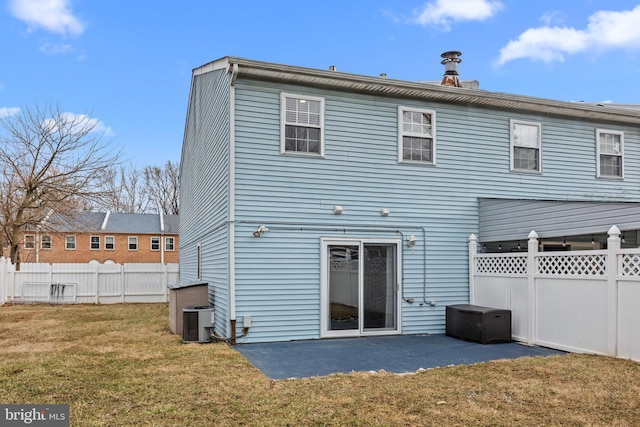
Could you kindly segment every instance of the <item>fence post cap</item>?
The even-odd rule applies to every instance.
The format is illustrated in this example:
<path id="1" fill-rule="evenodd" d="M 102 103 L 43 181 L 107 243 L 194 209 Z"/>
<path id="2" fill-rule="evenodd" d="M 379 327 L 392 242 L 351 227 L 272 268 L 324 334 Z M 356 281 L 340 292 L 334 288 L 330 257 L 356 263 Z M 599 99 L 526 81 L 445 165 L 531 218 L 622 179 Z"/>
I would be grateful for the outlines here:
<path id="1" fill-rule="evenodd" d="M 477 241 L 477 239 L 476 235 L 472 233 L 471 235 L 470 233 L 469 240 L 470 242 L 475 241 Z"/>
<path id="2" fill-rule="evenodd" d="M 537 239 L 539 237 L 537 233 L 536 234 L 535 230 L 533 230 L 529 233 L 528 238 L 531 239 Z"/>
<path id="3" fill-rule="evenodd" d="M 621 232 L 617 226 L 615 225 L 613 225 L 608 231 L 608 235 L 612 237 L 615 236 L 617 236 L 621 234 Z"/>

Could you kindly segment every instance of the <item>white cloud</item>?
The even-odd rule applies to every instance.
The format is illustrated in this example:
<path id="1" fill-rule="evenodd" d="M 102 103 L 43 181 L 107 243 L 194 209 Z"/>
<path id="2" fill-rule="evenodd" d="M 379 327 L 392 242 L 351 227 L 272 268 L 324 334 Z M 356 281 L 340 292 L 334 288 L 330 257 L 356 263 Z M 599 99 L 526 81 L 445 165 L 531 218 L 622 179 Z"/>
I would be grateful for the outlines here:
<path id="1" fill-rule="evenodd" d="M 84 114 L 78 114 L 67 112 L 61 114 L 62 119 L 71 124 L 72 123 L 78 126 L 87 127 L 92 127 L 91 133 L 98 132 L 110 137 L 115 136 L 115 132 L 108 126 L 107 126 L 101 121 L 95 118 L 92 118 Z M 49 119 L 44 121 L 43 125 L 51 131 L 55 131 L 55 123 L 54 119 Z"/>
<path id="2" fill-rule="evenodd" d="M 640 5 L 633 10 L 620 12 L 612 11 L 599 11 L 590 16 L 588 26 L 583 30 L 570 27 L 552 27 L 548 26 L 528 29 L 515 40 L 510 41 L 506 46 L 501 49 L 497 64 L 502 65 L 513 60 L 524 58 L 546 62 L 563 61 L 566 55 L 606 49 L 638 49 L 640 45 Z"/>
<path id="3" fill-rule="evenodd" d="M 435 2 L 431 2 L 424 5 L 423 9 L 414 11 L 414 17 L 413 21 L 421 25 L 426 26 L 432 25 L 441 28 L 446 31 L 450 31 L 450 26 L 453 21 L 481 21 L 489 18 L 496 14 L 502 7 L 502 3 L 497 0 L 435 0 Z"/>
<path id="4" fill-rule="evenodd" d="M 29 30 L 32 31 L 36 28 L 41 27 L 48 31 L 64 35 L 81 35 L 86 26 L 76 17 L 75 17 L 70 9 L 69 0 L 10 0 L 10 10 L 15 17 L 25 22 L 29 25 Z"/>
<path id="5" fill-rule="evenodd" d="M 70 45 L 65 43 L 61 44 L 54 43 L 44 40 L 43 40 L 39 46 L 40 51 L 48 55 L 67 54 L 75 52 L 75 49 Z"/>
<path id="6" fill-rule="evenodd" d="M 566 18 L 564 14 L 562 12 L 558 11 L 550 11 L 552 12 L 547 12 L 541 16 L 540 21 L 542 21 L 546 26 L 550 26 L 554 23 L 560 24 L 564 22 L 565 22 Z"/>
<path id="7" fill-rule="evenodd" d="M 20 113 L 20 108 L 18 107 L 0 107 L 0 118 L 14 116 Z"/>

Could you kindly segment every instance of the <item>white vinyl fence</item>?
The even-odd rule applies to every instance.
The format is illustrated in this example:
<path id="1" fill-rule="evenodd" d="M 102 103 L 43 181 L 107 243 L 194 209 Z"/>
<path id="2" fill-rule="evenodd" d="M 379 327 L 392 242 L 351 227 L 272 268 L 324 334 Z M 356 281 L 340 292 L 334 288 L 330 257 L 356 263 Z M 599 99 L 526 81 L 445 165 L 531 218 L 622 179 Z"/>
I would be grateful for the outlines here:
<path id="1" fill-rule="evenodd" d="M 530 344 L 581 353 L 595 353 L 640 361 L 640 271 L 640 249 L 620 249 L 620 230 L 614 226 L 609 230 L 607 250 L 560 252 L 538 252 L 538 237 L 534 230 L 529 235 L 528 252 L 501 254 L 477 254 L 477 238 L 471 234 L 469 245 L 470 261 L 470 300 L 472 304 L 512 310 L 512 339 Z"/>
<path id="2" fill-rule="evenodd" d="M 0 258 L 0 306 L 6 302 L 19 303 L 43 302 L 48 303 L 102 303 L 145 302 L 168 302 L 168 285 L 178 282 L 178 264 L 141 263 L 137 264 L 85 264 L 63 263 L 55 264 L 33 263 L 21 263 L 19 272 L 8 258 Z"/>

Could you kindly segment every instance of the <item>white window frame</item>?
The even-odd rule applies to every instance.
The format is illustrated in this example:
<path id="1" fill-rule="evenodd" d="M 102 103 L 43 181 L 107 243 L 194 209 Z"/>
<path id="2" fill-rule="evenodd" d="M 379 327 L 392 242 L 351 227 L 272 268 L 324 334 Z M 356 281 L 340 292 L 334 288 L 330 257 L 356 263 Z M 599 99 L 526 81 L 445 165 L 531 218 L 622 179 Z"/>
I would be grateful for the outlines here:
<path id="1" fill-rule="evenodd" d="M 150 251 L 160 251 L 161 247 L 161 238 L 158 236 L 151 236 L 150 239 Z M 157 242 L 156 241 L 156 246 L 154 249 L 154 238 Z"/>
<path id="2" fill-rule="evenodd" d="M 402 280 L 402 260 L 404 259 L 402 253 L 402 240 L 393 238 L 358 238 L 320 237 L 321 254 L 320 265 L 320 281 L 321 285 L 320 294 L 321 307 L 320 308 L 320 335 L 322 338 L 331 337 L 335 338 L 340 337 L 366 336 L 385 335 L 395 335 L 402 334 L 402 297 L 403 293 L 402 288 L 403 285 Z M 396 294 L 396 329 L 392 330 L 369 331 L 365 331 L 361 328 L 357 330 L 347 330 L 343 331 L 337 330 L 329 330 L 326 320 L 328 319 L 329 295 L 329 258 L 327 255 L 327 250 L 330 245 L 356 245 L 360 248 L 359 253 L 364 254 L 363 248 L 367 244 L 392 244 L 396 245 L 396 258 L 395 262 L 396 268 L 396 279 L 397 286 L 395 290 Z M 360 262 L 358 266 L 359 284 L 359 293 L 361 289 L 364 272 L 364 265 Z"/>
<path id="3" fill-rule="evenodd" d="M 298 155 L 316 157 L 324 157 L 324 136 L 325 132 L 324 119 L 325 99 L 320 97 L 296 94 L 281 92 L 281 106 L 280 110 L 281 122 L 281 127 L 280 134 L 281 140 L 280 153 L 290 155 Z M 299 126 L 319 129 L 320 133 L 320 142 L 319 153 L 314 152 L 288 151 L 285 149 L 286 131 L 287 125 L 295 126 Z M 305 123 L 291 122 L 287 121 L 286 112 L 286 100 L 289 98 L 306 101 L 320 102 L 320 111 L 319 124 L 318 126 Z"/>
<path id="4" fill-rule="evenodd" d="M 23 247 L 28 250 L 31 249 L 35 249 L 36 247 L 36 238 L 35 234 L 25 234 L 24 236 Z M 29 245 L 28 243 L 29 240 Z"/>
<path id="5" fill-rule="evenodd" d="M 52 236 L 50 235 L 46 235 L 46 234 L 40 236 L 40 249 L 47 250 L 51 250 L 52 248 Z M 48 240 L 48 245 L 46 245 L 46 244 Z"/>
<path id="6" fill-rule="evenodd" d="M 171 236 L 167 236 L 166 238 L 165 236 L 165 250 L 168 251 L 175 251 L 175 237 Z M 171 240 L 171 244 L 167 243 Z"/>
<path id="7" fill-rule="evenodd" d="M 128 236 L 128 244 L 127 246 L 129 251 L 137 251 L 138 249 L 138 237 L 136 236 Z"/>
<path id="8" fill-rule="evenodd" d="M 518 172 L 536 174 L 542 174 L 542 127 L 540 122 L 533 122 L 515 119 L 510 119 L 510 170 L 513 172 Z M 537 161 L 538 169 L 524 169 L 515 167 L 515 151 L 516 147 L 531 149 L 535 148 L 524 145 L 520 145 L 516 143 L 515 132 L 515 126 L 517 125 L 529 126 L 537 128 L 537 151 L 538 149 Z"/>
<path id="9" fill-rule="evenodd" d="M 104 249 L 107 251 L 114 251 L 115 249 L 115 237 L 113 236 L 104 236 Z M 109 243 L 109 240 L 111 240 L 111 243 Z M 109 244 L 111 244 L 111 247 L 109 247 Z"/>
<path id="10" fill-rule="evenodd" d="M 597 165 L 596 175 L 598 178 L 613 179 L 624 179 L 624 131 L 605 129 L 596 129 L 596 161 Z M 601 147 L 600 140 L 602 134 L 620 135 L 620 155 L 606 154 L 601 153 Z M 601 172 L 601 156 L 619 157 L 621 162 L 620 167 L 620 175 L 603 175 Z"/>
<path id="11" fill-rule="evenodd" d="M 75 235 L 68 235 L 66 236 L 65 237 L 65 250 L 76 250 L 76 244 L 77 244 Z M 71 238 L 72 240 L 69 239 Z M 72 246 L 71 244 L 72 242 Z"/>
<path id="12" fill-rule="evenodd" d="M 100 250 L 100 240 L 101 240 L 99 235 L 91 235 L 90 238 L 90 250 Z M 95 247 L 94 246 L 93 238 L 97 238 L 97 241 Z"/>
<path id="13" fill-rule="evenodd" d="M 398 163 L 407 163 L 421 165 L 436 165 L 436 145 L 436 111 L 427 109 L 403 106 L 398 106 Z M 416 160 L 404 159 L 404 137 L 410 137 L 427 139 L 431 139 L 431 161 Z M 431 116 L 431 130 L 430 134 L 421 132 L 405 131 L 404 128 L 404 112 L 427 114 Z"/>

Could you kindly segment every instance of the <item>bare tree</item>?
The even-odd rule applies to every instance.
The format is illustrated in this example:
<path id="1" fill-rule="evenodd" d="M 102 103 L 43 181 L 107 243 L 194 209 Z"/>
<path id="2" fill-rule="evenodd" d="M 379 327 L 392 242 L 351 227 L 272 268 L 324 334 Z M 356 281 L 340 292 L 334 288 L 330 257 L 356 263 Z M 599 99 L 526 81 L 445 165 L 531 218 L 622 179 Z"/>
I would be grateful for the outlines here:
<path id="1" fill-rule="evenodd" d="M 117 165 L 105 171 L 106 179 L 104 190 L 105 198 L 97 208 L 103 210 L 111 211 L 121 213 L 144 213 L 148 212 L 150 205 L 149 195 L 142 172 L 131 165 L 125 167 L 124 165 Z"/>
<path id="2" fill-rule="evenodd" d="M 163 168 L 152 166 L 147 166 L 144 171 L 145 182 L 151 204 L 157 206 L 158 211 L 164 214 L 179 214 L 179 164 L 168 161 Z"/>
<path id="3" fill-rule="evenodd" d="M 0 216 L 3 238 L 10 247 L 10 258 L 19 269 L 21 235 L 27 230 L 42 227 L 53 211 L 57 217 L 71 217 L 86 201 L 98 201 L 105 195 L 101 190 L 107 177 L 103 170 L 117 163 L 121 152 L 113 149 L 109 142 L 103 140 L 103 133 L 97 130 L 98 122 L 87 115 L 77 115 L 63 112 L 58 105 L 45 105 L 24 109 L 17 115 L 0 118 L 0 189 L 2 199 Z"/>

